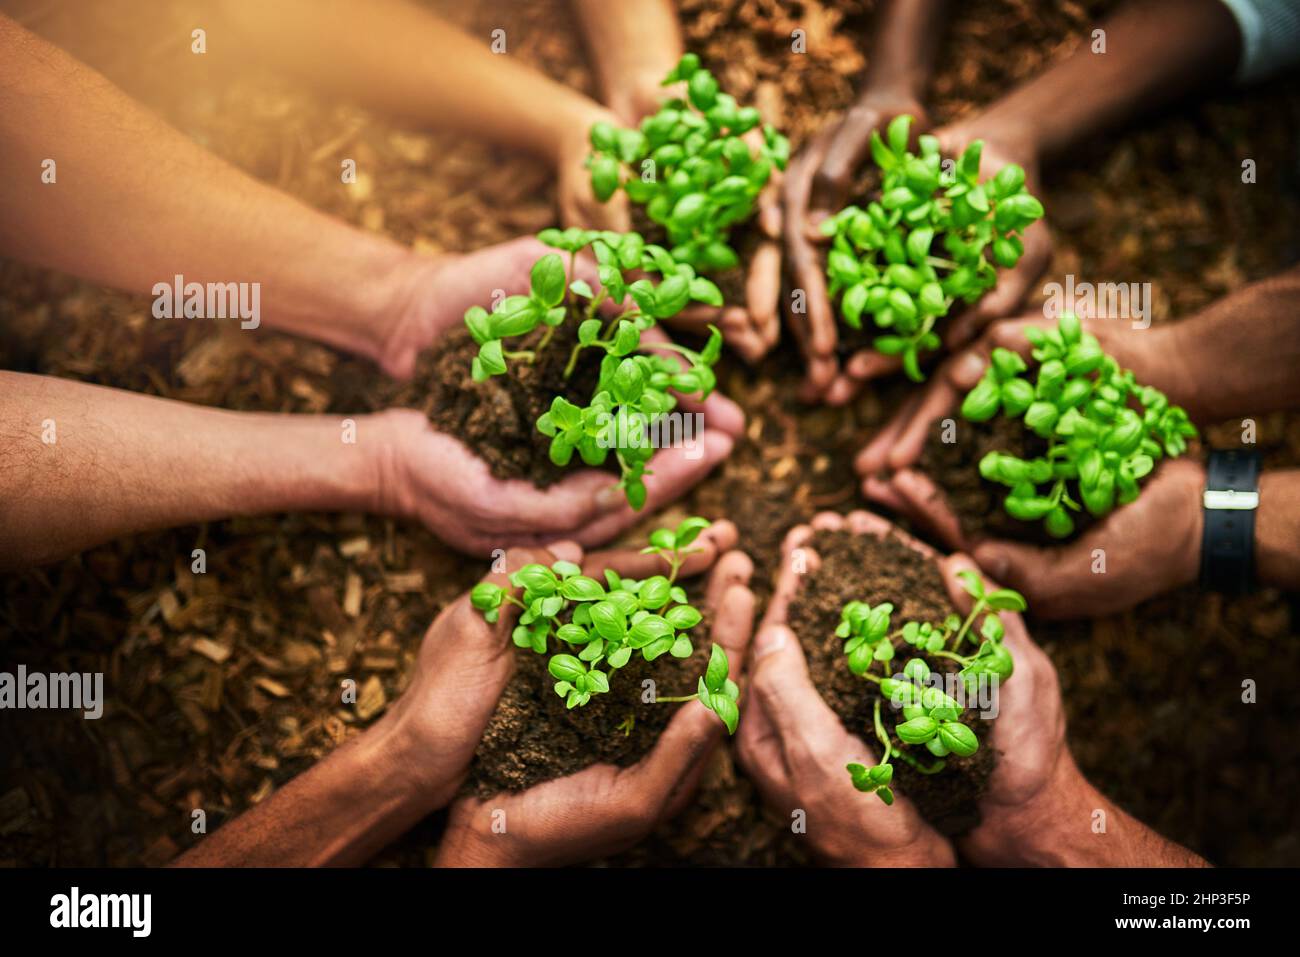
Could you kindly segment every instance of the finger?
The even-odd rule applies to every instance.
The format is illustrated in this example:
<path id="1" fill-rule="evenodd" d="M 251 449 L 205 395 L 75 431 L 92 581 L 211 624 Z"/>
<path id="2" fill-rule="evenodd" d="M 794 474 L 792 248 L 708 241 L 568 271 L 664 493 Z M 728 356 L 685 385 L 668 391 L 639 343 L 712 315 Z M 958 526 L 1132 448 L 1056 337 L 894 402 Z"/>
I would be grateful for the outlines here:
<path id="1" fill-rule="evenodd" d="M 845 521 L 843 516 L 835 512 L 825 511 L 816 514 L 810 523 L 815 531 L 839 531 L 843 529 L 845 525 Z"/>
<path id="2" fill-rule="evenodd" d="M 906 511 L 949 548 L 960 549 L 968 547 L 959 521 L 943 494 L 925 474 L 911 469 L 903 469 L 893 476 L 892 483 L 899 495 L 907 504 Z"/>
<path id="3" fill-rule="evenodd" d="M 655 554 L 642 554 L 639 548 L 617 548 L 590 552 L 583 564 L 583 573 L 594 578 L 602 577 L 606 569 L 612 569 L 621 576 L 640 579 L 667 572 L 669 565 L 662 556 Z M 704 529 L 690 546 L 678 575 L 687 576 L 698 574 L 713 566 L 719 556 L 735 547 L 739 536 L 735 525 L 727 520 L 719 520 Z"/>
<path id="4" fill-rule="evenodd" d="M 863 481 L 861 486 L 863 495 L 869 501 L 882 505 L 901 515 L 908 515 L 911 505 L 897 491 L 894 487 L 892 481 L 869 474 Z"/>
<path id="5" fill-rule="evenodd" d="M 745 552 L 733 550 L 726 553 L 718 560 L 710 573 L 706 591 L 706 603 L 709 608 L 718 608 L 725 593 L 732 585 L 749 585 L 753 571 L 753 562 Z"/>
<path id="6" fill-rule="evenodd" d="M 645 476 L 646 502 L 641 510 L 634 510 L 627 504 L 625 492 L 613 483 L 600 493 L 611 511 L 577 531 L 571 537 L 589 548 L 608 541 L 643 518 L 682 496 L 701 480 L 730 454 L 735 442 L 732 436 L 708 428 L 702 436 L 680 446 L 660 450 L 651 460 Z"/>
<path id="7" fill-rule="evenodd" d="M 884 472 L 887 468 L 889 455 L 896 441 L 920 405 L 924 394 L 919 394 L 907 399 L 885 426 L 877 432 L 871 440 L 855 457 L 854 467 L 859 475 L 874 475 Z"/>
<path id="8" fill-rule="evenodd" d="M 784 805 L 790 803 L 794 791 L 778 735 L 762 707 L 750 696 L 742 713 L 736 740 L 736 755 L 746 774 L 754 780 L 767 799 Z"/>
<path id="9" fill-rule="evenodd" d="M 774 344 L 779 334 L 779 315 L 778 304 L 781 282 L 781 246 L 775 242 L 766 242 L 759 246 L 751 260 L 746 287 L 746 298 L 749 318 L 761 344 L 766 348 Z"/>
<path id="10" fill-rule="evenodd" d="M 718 323 L 726 345 L 749 363 L 757 362 L 768 350 L 752 321 L 750 313 L 746 307 L 736 306 L 728 306 L 723 309 Z"/>
<path id="11" fill-rule="evenodd" d="M 846 375 L 860 383 L 876 378 L 897 373 L 902 367 L 902 361 L 896 356 L 888 356 L 873 350 L 861 350 L 850 357 L 845 367 Z"/>
<path id="12" fill-rule="evenodd" d="M 749 686 L 750 695 L 763 710 L 780 740 L 788 765 L 795 771 L 795 755 L 801 751 L 806 753 L 839 740 L 843 735 L 842 724 L 812 687 L 805 658 L 797 636 L 787 625 L 764 623 L 755 639 Z"/>
<path id="13" fill-rule="evenodd" d="M 996 540 L 979 544 L 974 549 L 974 558 L 981 568 L 995 579 L 1024 594 L 1037 616 L 1047 618 L 1060 617 L 1070 611 L 1062 599 L 1081 604 L 1089 602 L 1089 577 L 1091 552 L 1074 544 L 1043 548 Z"/>
<path id="14" fill-rule="evenodd" d="M 870 148 L 870 127 L 846 121 L 840 124 L 826 148 L 824 158 L 813 174 L 809 202 L 809 225 L 814 227 L 827 217 L 837 212 L 844 206 L 849 184 L 855 171 L 860 167 Z"/>
<path id="15" fill-rule="evenodd" d="M 815 532 L 811 525 L 801 525 L 794 528 L 788 533 L 781 547 L 781 563 L 764 618 L 764 625 L 783 625 L 787 622 L 788 606 L 798 591 L 803 575 L 816 570 L 820 565 L 820 557 L 809 545 Z"/>

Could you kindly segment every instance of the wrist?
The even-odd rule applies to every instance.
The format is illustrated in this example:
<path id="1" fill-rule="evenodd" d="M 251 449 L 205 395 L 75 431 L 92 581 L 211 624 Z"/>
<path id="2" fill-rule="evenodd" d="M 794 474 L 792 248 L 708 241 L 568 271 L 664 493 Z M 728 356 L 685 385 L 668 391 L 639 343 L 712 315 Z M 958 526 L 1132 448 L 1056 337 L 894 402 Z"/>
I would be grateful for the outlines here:
<path id="1" fill-rule="evenodd" d="M 985 807 L 985 820 L 971 835 L 964 849 L 974 864 L 981 866 L 1058 867 L 1095 865 L 1100 863 L 1098 840 L 1106 834 L 1095 829 L 1119 813 L 1082 775 L 1067 748 L 1063 744 L 1054 767 L 1041 787 L 1018 803 Z"/>
<path id="2" fill-rule="evenodd" d="M 245 515 L 284 511 L 374 511 L 379 484 L 377 415 L 350 416 L 248 413 L 215 411 L 225 421 L 212 423 L 204 432 L 205 441 L 219 445 L 222 459 L 235 469 L 224 483 L 223 496 L 229 499 L 228 515 Z"/>

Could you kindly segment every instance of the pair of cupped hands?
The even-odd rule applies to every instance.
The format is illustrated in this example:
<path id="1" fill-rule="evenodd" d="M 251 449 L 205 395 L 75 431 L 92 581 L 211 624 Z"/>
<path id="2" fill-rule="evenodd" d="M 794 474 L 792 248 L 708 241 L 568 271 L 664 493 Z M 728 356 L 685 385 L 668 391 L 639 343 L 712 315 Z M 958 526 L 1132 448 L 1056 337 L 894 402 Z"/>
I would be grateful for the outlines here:
<path id="1" fill-rule="evenodd" d="M 450 805 L 449 823 L 436 860 L 445 866 L 542 866 L 590 860 L 626 849 L 688 806 L 713 753 L 724 737 L 724 726 L 696 700 L 681 706 L 651 751 L 632 767 L 597 764 L 573 775 L 486 799 L 458 795 L 485 727 L 513 671 L 517 651 L 511 642 L 512 614 L 488 625 L 464 595 L 440 613 L 423 640 L 412 684 L 384 717 L 385 731 L 411 759 L 401 763 L 430 811 Z M 812 686 L 799 640 L 787 625 L 787 609 L 801 587 L 802 574 L 819 567 L 812 536 L 822 528 L 878 536 L 901 533 L 880 517 L 859 510 L 846 516 L 827 512 L 787 534 L 776 588 L 755 635 L 755 598 L 749 587 L 753 564 L 737 546 L 737 531 L 729 521 L 718 522 L 702 533 L 681 574 L 707 576 L 704 600 L 713 613 L 710 640 L 725 649 L 742 690 L 736 753 L 743 768 L 758 787 L 773 818 L 806 838 L 810 854 L 826 864 L 943 866 L 955 863 L 955 848 L 925 822 L 903 794 L 891 808 L 855 790 L 845 765 L 874 762 L 877 756 L 858 728 L 845 728 Z M 991 745 L 1002 753 L 981 806 L 982 823 L 962 839 L 961 852 L 973 861 L 996 862 L 1023 829 L 1048 819 L 1060 791 L 1079 775 L 1064 743 L 1064 720 L 1055 671 L 1046 655 L 1031 641 L 1019 616 L 1004 612 L 1005 643 L 1015 660 L 1015 674 L 1002 689 Z M 572 561 L 596 577 L 608 568 L 636 578 L 658 572 L 663 559 L 631 550 L 585 551 L 572 541 L 541 548 L 512 549 L 505 554 L 506 569 L 484 579 L 507 588 L 509 573 L 530 562 Z M 965 556 L 938 557 L 929 547 L 904 535 L 905 543 L 939 562 L 955 605 L 969 608 L 956 574 L 973 566 Z"/>

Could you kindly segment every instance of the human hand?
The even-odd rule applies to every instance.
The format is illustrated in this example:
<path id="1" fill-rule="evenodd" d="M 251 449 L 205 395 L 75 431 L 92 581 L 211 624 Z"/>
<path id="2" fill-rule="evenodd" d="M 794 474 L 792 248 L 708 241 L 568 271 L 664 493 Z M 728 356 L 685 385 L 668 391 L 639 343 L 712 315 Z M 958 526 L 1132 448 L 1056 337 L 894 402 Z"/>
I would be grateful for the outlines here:
<path id="1" fill-rule="evenodd" d="M 498 289 L 504 295 L 527 294 L 530 287 L 530 271 L 539 258 L 555 251 L 533 237 L 521 237 L 463 254 L 449 253 L 433 257 L 411 253 L 389 282 L 395 289 L 391 297 L 392 325 L 380 354 L 379 363 L 386 373 L 400 379 L 409 378 L 414 372 L 418 355 L 449 330 L 463 327 L 465 310 L 487 302 Z M 596 276 L 594 266 L 580 258 L 577 274 L 594 284 Z"/>
<path id="2" fill-rule="evenodd" d="M 514 648 L 511 635 L 518 613 L 516 605 L 505 603 L 500 619 L 491 625 L 472 606 L 467 592 L 443 609 L 425 633 L 410 684 L 373 730 L 408 760 L 396 761 L 397 768 L 416 777 L 413 790 L 423 795 L 429 811 L 444 806 L 455 796 L 500 695 L 514 671 Z M 583 560 L 583 549 L 572 542 L 558 542 L 549 549 L 533 548 L 509 549 L 505 556 L 505 571 L 491 573 L 482 580 L 508 589 L 509 575 L 530 563 L 550 564 L 559 559 L 579 563 Z"/>
<path id="3" fill-rule="evenodd" d="M 837 352 L 839 327 L 827 290 L 822 250 L 826 239 L 818 231 L 821 221 L 842 209 L 862 161 L 869 154 L 871 132 L 884 129 L 895 116 L 909 114 L 917 118 L 918 132 L 927 125 L 924 110 L 913 98 L 867 94 L 837 126 L 825 128 L 789 166 L 783 191 L 785 244 L 796 288 L 804 293 L 804 313 L 789 312 L 790 328 L 805 357 L 807 373 L 801 396 L 806 402 L 822 399 L 837 405 L 848 401 L 866 379 L 899 367 L 897 359 L 864 349 L 848 359 L 842 370 Z"/>
<path id="4" fill-rule="evenodd" d="M 725 731 L 717 717 L 693 700 L 676 713 L 649 754 L 629 768 L 599 763 L 575 774 L 546 782 L 521 793 L 503 793 L 486 800 L 465 797 L 454 805 L 436 863 L 441 866 L 554 866 L 609 855 L 631 846 L 688 804 L 711 754 Z M 704 531 L 696 542 L 702 550 L 688 557 L 682 573 L 693 574 L 712 566 L 705 603 L 713 610 L 712 641 L 726 650 L 732 673 L 739 674 L 751 635 L 754 601 L 748 585 L 753 565 L 742 552 L 727 551 L 736 541 L 735 527 L 720 521 Z M 598 577 L 606 567 L 635 578 L 657 569 L 656 559 L 630 550 L 589 555 L 583 573 Z M 493 828 L 494 813 L 503 811 L 509 827 L 501 833 Z"/>
<path id="5" fill-rule="evenodd" d="M 800 585 L 801 574 L 795 570 L 794 553 L 801 550 L 802 568 L 815 571 L 819 559 L 808 545 L 815 531 L 847 529 L 859 534 L 885 534 L 891 526 L 879 517 L 858 510 L 844 517 L 836 513 L 820 513 L 811 524 L 794 527 L 783 542 L 781 571 L 764 620 L 755 639 L 749 685 L 750 699 L 740 724 L 737 754 L 748 775 L 757 783 L 766 803 L 785 817 L 798 808 L 807 814 L 807 835 L 818 858 L 832 864 L 854 866 L 952 866 L 955 861 L 951 845 L 922 819 L 905 795 L 898 795 L 891 807 L 858 792 L 844 768 L 851 762 L 875 764 L 874 751 L 858 736 L 849 732 L 812 686 L 799 639 L 787 625 L 788 608 Z M 925 547 L 908 539 L 909 543 L 929 553 Z"/>
<path id="6" fill-rule="evenodd" d="M 964 395 L 984 374 L 992 348 L 1007 348 L 1027 356 L 1030 349 L 1023 330 L 1030 325 L 1048 327 L 1051 321 L 1035 317 L 995 322 L 978 342 L 945 362 L 924 393 L 910 401 L 858 456 L 855 466 L 863 477 L 863 495 L 910 518 L 950 548 L 969 552 L 986 572 L 1025 595 L 1038 618 L 1064 618 L 1115 612 L 1196 579 L 1200 551 L 1202 467 L 1185 459 L 1163 462 L 1136 501 L 1114 511 L 1070 542 L 1042 548 L 1001 540 L 970 541 L 942 492 L 931 478 L 915 467 L 936 421 L 956 413 Z M 1180 380 L 1178 357 L 1170 347 L 1171 326 L 1138 331 L 1102 320 L 1084 320 L 1085 329 L 1097 336 L 1104 350 L 1136 373 L 1140 381 L 1162 389 Z M 1095 573 L 1097 549 L 1103 550 L 1107 562 L 1105 574 Z"/>
<path id="7" fill-rule="evenodd" d="M 685 494 L 729 454 L 744 425 L 744 415 L 736 404 L 716 392 L 702 402 L 683 397 L 678 400 L 681 411 L 701 414 L 706 428 L 693 441 L 658 451 L 649 463 L 645 477 L 647 496 L 642 510 L 632 510 L 613 472 L 588 468 L 578 469 L 544 490 L 522 480 L 501 480 L 492 475 L 486 463 L 458 440 L 434 429 L 425 414 L 411 409 L 391 409 L 373 418 L 378 434 L 373 481 L 375 512 L 419 520 L 449 545 L 471 554 L 487 554 L 500 547 L 542 545 L 560 539 L 571 539 L 589 547 L 606 542 L 644 517 Z M 642 341 L 653 341 L 663 336 L 658 330 L 648 330 Z"/>

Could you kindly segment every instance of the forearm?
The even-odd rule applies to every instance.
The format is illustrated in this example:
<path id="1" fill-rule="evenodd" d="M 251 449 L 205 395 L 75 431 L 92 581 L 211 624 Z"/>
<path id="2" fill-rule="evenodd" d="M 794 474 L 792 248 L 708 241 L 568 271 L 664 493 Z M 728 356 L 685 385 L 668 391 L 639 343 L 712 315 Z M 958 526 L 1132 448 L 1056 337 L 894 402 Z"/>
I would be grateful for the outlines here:
<path id="1" fill-rule="evenodd" d="M 385 433 L 381 416 L 355 419 L 356 442 L 349 442 L 343 417 L 230 412 L 48 377 L 0 371 L 0 567 L 12 568 L 51 560 L 125 534 L 236 516 L 292 510 L 363 510 L 379 506 L 379 464 Z"/>
<path id="2" fill-rule="evenodd" d="M 684 52 L 683 38 L 672 0 L 623 0 L 614 4 L 607 0 L 573 0 L 573 7 L 595 66 L 606 103 L 627 122 L 634 122 L 654 108 L 662 80 L 673 68 Z"/>
<path id="3" fill-rule="evenodd" d="M 356 866 L 363 863 L 435 808 L 439 797 L 416 782 L 408 772 L 418 757 L 409 753 L 394 722 L 386 718 L 375 727 L 342 746 L 266 800 L 224 826 L 175 862 L 178 867 Z"/>
<path id="4" fill-rule="evenodd" d="M 1300 365 L 1300 269 L 1293 269 L 1236 291 L 1190 318 L 1171 325 L 1169 351 L 1171 359 L 1169 398 L 1185 407 L 1196 421 L 1219 421 L 1240 416 L 1256 416 L 1300 406 L 1300 379 L 1294 372 Z"/>
<path id="5" fill-rule="evenodd" d="M 1032 799 L 1004 814 L 1008 821 L 995 838 L 971 849 L 975 863 L 985 866 L 1097 867 L 1187 867 L 1208 865 L 1198 855 L 1162 837 L 1112 803 L 1083 778 L 1068 750 L 1061 755 L 1051 779 Z"/>
<path id="6" fill-rule="evenodd" d="M 240 40 L 274 66 L 291 71 L 327 89 L 403 119 L 527 150 L 557 163 L 561 157 L 566 135 L 577 129 L 582 136 L 602 109 L 587 97 L 521 63 L 509 46 L 516 39 L 505 35 L 506 52 L 497 55 L 490 50 L 491 37 L 473 38 L 407 0 L 368 0 L 363 15 L 351 0 L 280 0 L 269 5 L 229 0 L 222 6 L 226 18 L 239 33 Z"/>
<path id="7" fill-rule="evenodd" d="M 932 74 L 936 53 L 943 30 L 947 0 L 887 0 L 876 17 L 870 59 L 863 91 L 866 96 L 886 92 L 897 99 L 923 100 Z"/>
<path id="8" fill-rule="evenodd" d="M 391 241 L 360 232 L 254 180 L 204 150 L 126 96 L 102 76 L 4 17 L 0 17 L 0 179 L 5 183 L 0 222 L 0 252 L 136 293 L 152 294 L 156 283 L 171 285 L 179 274 L 188 283 L 259 283 L 260 322 L 378 359 L 392 330 L 394 291 L 413 256 Z M 41 181 L 45 160 L 55 161 L 53 182 Z"/>
<path id="9" fill-rule="evenodd" d="M 1153 109 L 1198 87 L 1230 77 L 1240 52 L 1240 34 L 1235 20 L 1220 0 L 1135 0 L 1100 25 L 1105 34 L 1105 52 L 1093 52 L 1093 38 L 1084 36 L 1075 51 L 1055 66 L 1021 86 L 976 117 L 958 124 L 987 139 L 1018 144 L 1039 156 L 1050 157 L 1089 140 L 1140 111 Z"/>

